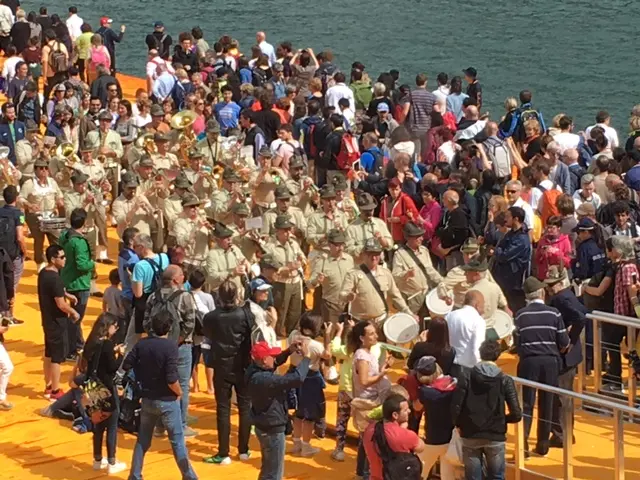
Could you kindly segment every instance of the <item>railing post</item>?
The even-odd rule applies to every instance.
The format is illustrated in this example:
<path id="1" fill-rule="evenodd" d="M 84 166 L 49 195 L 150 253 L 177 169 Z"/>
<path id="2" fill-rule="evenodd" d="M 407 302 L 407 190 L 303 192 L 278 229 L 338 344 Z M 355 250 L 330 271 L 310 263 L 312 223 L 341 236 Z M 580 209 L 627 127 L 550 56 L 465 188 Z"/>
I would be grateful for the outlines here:
<path id="1" fill-rule="evenodd" d="M 614 413 L 614 480 L 624 480 L 625 476 L 624 457 L 624 414 L 619 410 L 615 408 Z"/>
<path id="2" fill-rule="evenodd" d="M 628 364 L 628 404 L 631 408 L 635 408 L 636 398 L 636 379 L 633 366 L 632 366 L 631 362 L 627 362 Z M 629 326 L 627 329 L 627 342 L 629 351 L 635 350 L 636 336 L 636 328 Z M 634 419 L 629 419 L 632 421 Z"/>
<path id="3" fill-rule="evenodd" d="M 564 442 L 563 451 L 563 460 L 564 480 L 573 480 L 573 436 L 574 426 L 573 422 L 574 400 L 571 396 L 566 396 L 566 402 L 561 402 L 563 406 L 562 418 L 563 422 L 562 426 Z"/>
<path id="4" fill-rule="evenodd" d="M 583 329 L 580 336 L 580 340 L 583 354 L 583 361 L 578 365 L 577 370 L 577 380 L 576 391 L 582 394 L 584 393 L 586 382 L 585 383 L 586 375 L 586 363 L 587 353 L 586 336 L 585 329 Z M 575 403 L 575 407 L 582 407 L 582 401 L 578 399 Z"/>
<path id="5" fill-rule="evenodd" d="M 594 387 L 595 393 L 599 392 L 601 388 L 601 382 L 602 355 L 601 336 L 600 327 L 600 323 L 597 318 L 593 318 L 593 363 L 594 361 L 593 369 Z"/>
<path id="6" fill-rule="evenodd" d="M 524 428 L 523 421 L 515 423 L 515 444 L 514 448 L 515 466 L 515 480 L 521 480 L 522 476 L 522 471 L 524 468 Z M 523 406 L 523 387 L 521 383 L 516 383 L 516 387 L 519 404 Z"/>

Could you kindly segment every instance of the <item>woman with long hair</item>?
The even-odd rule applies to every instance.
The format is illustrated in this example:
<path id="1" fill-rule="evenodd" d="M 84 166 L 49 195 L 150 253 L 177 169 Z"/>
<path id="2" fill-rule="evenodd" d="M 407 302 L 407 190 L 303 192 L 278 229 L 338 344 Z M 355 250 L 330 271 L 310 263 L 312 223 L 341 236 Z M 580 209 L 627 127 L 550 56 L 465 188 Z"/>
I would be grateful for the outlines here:
<path id="1" fill-rule="evenodd" d="M 91 46 L 89 52 L 89 56 L 87 60 L 87 83 L 90 84 L 97 78 L 97 67 L 101 65 L 110 70 L 111 62 L 111 57 L 106 47 L 104 46 L 102 36 L 99 34 L 94 34 L 91 38 Z"/>
<path id="2" fill-rule="evenodd" d="M 415 344 L 411 352 L 407 361 L 407 367 L 412 370 L 416 361 L 425 356 L 433 356 L 445 375 L 449 375 L 454 367 L 455 350 L 450 346 L 448 324 L 443 318 L 436 317 L 430 321 L 428 330 L 421 334 L 420 341 Z"/>
<path id="3" fill-rule="evenodd" d="M 93 455 L 94 459 L 93 466 L 94 470 L 107 469 L 109 475 L 124 471 L 127 467 L 124 463 L 116 461 L 116 452 L 117 434 L 119 411 L 117 402 L 118 394 L 113 381 L 114 376 L 118 369 L 117 355 L 123 353 L 123 347 L 114 343 L 113 338 L 118 328 L 118 316 L 108 313 L 102 313 L 96 320 L 88 337 L 83 350 L 81 365 L 86 368 L 81 368 L 88 377 L 95 375 L 100 382 L 112 392 L 112 398 L 115 403 L 115 409 L 107 419 L 93 425 Z M 107 459 L 105 460 L 102 455 L 102 447 L 105 431 L 106 433 Z"/>
<path id="4" fill-rule="evenodd" d="M 461 120 L 463 116 L 463 111 L 462 109 L 464 100 L 469 96 L 462 92 L 462 79 L 458 75 L 452 78 L 450 86 L 450 93 L 446 101 L 447 111 L 454 114 L 457 122 Z"/>

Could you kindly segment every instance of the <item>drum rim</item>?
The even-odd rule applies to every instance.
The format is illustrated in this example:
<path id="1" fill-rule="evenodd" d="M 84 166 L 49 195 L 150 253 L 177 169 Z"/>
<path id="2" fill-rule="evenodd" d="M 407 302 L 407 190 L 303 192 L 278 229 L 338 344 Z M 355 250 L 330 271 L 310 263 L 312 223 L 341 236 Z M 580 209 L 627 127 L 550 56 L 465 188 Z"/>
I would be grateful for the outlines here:
<path id="1" fill-rule="evenodd" d="M 414 340 L 419 335 L 420 329 L 420 325 L 413 316 L 407 313 L 403 312 L 397 312 L 387 318 L 383 325 L 382 329 L 386 337 L 393 342 L 398 343 L 406 343 Z M 407 341 L 403 342 L 390 337 L 387 333 L 387 328 L 391 327 L 390 320 L 395 317 L 400 318 L 407 318 L 411 320 L 416 327 L 416 332 L 415 336 L 411 339 Z M 406 327 L 400 331 L 403 332 L 408 329 Z M 409 324 L 406 326 L 409 327 Z M 389 325 L 389 327 L 386 326 Z"/>
<path id="2" fill-rule="evenodd" d="M 437 296 L 437 287 L 428 292 L 425 298 L 425 305 L 431 314 L 443 316 L 449 313 L 453 310 L 453 304 L 448 305 L 442 300 Z M 436 297 L 438 301 L 442 302 L 448 310 L 444 312 L 436 311 L 430 309 L 428 302 L 432 295 Z"/>

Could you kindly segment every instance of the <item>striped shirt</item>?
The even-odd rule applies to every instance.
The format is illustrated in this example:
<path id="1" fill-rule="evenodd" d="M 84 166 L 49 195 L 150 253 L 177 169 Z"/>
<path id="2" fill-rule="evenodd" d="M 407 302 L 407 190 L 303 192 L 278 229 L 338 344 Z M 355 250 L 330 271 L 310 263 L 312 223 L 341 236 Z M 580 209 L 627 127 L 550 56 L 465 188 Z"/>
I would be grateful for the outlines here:
<path id="1" fill-rule="evenodd" d="M 436 99 L 435 95 L 423 88 L 416 88 L 410 92 L 409 97 L 410 105 L 410 109 L 407 116 L 407 125 L 411 133 L 415 136 L 420 136 L 425 134 L 431 127 L 431 116 Z"/>
<path id="2" fill-rule="evenodd" d="M 517 351 L 520 358 L 525 358 L 531 356 L 560 356 L 560 351 L 567 347 L 570 342 L 566 328 L 561 315 L 557 309 L 548 306 L 539 300 L 534 300 L 516 313 L 515 323 L 517 342 Z"/>

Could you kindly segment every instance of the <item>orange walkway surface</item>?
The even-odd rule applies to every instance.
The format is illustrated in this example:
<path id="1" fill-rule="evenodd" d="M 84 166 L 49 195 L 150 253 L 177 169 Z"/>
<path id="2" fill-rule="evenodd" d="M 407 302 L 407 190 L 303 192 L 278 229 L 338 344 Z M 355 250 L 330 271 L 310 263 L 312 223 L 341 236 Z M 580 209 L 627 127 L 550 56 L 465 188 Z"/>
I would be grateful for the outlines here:
<path id="1" fill-rule="evenodd" d="M 43 338 L 36 289 L 36 274 L 34 261 L 29 261 L 26 266 L 16 301 L 16 316 L 26 321 L 23 326 L 12 328 L 6 335 L 6 347 L 15 366 L 8 389 L 9 399 L 15 406 L 11 412 L 0 412 L 0 480 L 71 479 L 95 479 L 107 474 L 92 470 L 92 434 L 79 435 L 72 431 L 69 422 L 40 417 L 38 412 L 49 403 L 42 395 L 44 388 L 42 372 Z M 236 440 L 237 414 L 232 414 L 232 465 L 223 467 L 203 464 L 202 457 L 216 453 L 215 400 L 207 393 L 191 393 L 191 413 L 199 418 L 194 427 L 200 435 L 186 441 L 194 467 L 200 478 L 257 479 L 260 459 L 257 439 L 251 438 L 252 457 L 247 463 L 237 460 Z M 574 479 L 613 479 L 613 432 L 610 419 L 579 411 L 576 415 L 576 431 L 577 443 L 574 447 Z M 336 463 L 330 459 L 334 439 L 313 440 L 323 451 L 312 459 L 286 456 L 285 479 L 352 479 L 355 471 L 355 450 L 348 446 L 345 463 Z M 180 477 L 174 462 L 168 440 L 155 438 L 146 459 L 144 474 L 146 479 L 173 480 Z M 640 426 L 625 425 L 626 478 L 640 479 Z M 552 449 L 546 458 L 532 458 L 526 461 L 527 468 L 551 478 L 560 478 L 562 474 L 562 450 Z M 118 438 L 118 459 L 130 465 L 135 436 L 120 432 Z M 100 299 L 91 297 L 83 325 L 85 336 L 101 308 Z M 119 75 L 125 95 L 131 99 L 137 88 L 144 87 L 143 80 Z M 327 423 L 335 424 L 336 386 L 327 388 Z M 516 359 L 506 354 L 499 362 L 507 373 L 515 373 Z M 98 265 L 99 285 L 104 290 L 108 273 L 112 266 Z M 110 258 L 116 259 L 116 233 L 110 229 Z M 507 457 L 513 456 L 513 429 L 510 429 Z M 63 368 L 63 382 L 68 382 L 72 364 L 65 364 Z M 200 387 L 207 385 L 201 368 Z M 128 473 L 124 471 L 115 478 L 126 478 Z M 532 437 L 536 436 L 534 423 Z M 535 437 L 529 444 L 535 445 Z M 508 476 L 513 479 L 513 470 Z"/>

